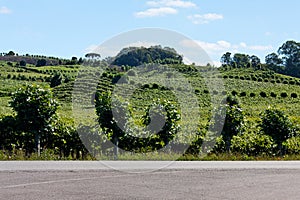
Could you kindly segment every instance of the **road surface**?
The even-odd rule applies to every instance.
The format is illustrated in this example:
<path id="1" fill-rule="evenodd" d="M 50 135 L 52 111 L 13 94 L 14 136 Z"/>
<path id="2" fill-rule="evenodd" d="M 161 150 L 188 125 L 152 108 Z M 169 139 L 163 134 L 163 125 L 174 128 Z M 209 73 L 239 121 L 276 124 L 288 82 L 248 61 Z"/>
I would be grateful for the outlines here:
<path id="1" fill-rule="evenodd" d="M 8 200 L 13 199 L 28 199 L 57 200 L 62 199 L 66 200 L 81 199 L 153 199 L 230 199 L 300 199 L 300 162 L 123 162 L 113 162 L 0 162 L 0 199 L 4 199 Z"/>

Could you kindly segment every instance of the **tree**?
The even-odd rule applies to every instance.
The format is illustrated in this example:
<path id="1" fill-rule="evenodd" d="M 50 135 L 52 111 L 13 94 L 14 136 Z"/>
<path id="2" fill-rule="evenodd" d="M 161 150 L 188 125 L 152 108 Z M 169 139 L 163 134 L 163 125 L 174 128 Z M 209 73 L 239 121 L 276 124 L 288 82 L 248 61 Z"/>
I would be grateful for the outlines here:
<path id="1" fill-rule="evenodd" d="M 38 67 L 45 66 L 47 63 L 48 62 L 44 59 L 39 59 L 37 62 L 36 67 Z"/>
<path id="2" fill-rule="evenodd" d="M 21 60 L 19 64 L 21 65 L 19 66 L 25 67 L 27 63 L 25 62 L 27 61 Z"/>
<path id="3" fill-rule="evenodd" d="M 9 56 L 15 56 L 15 53 L 13 51 L 8 51 L 10 52 L 5 55 Z"/>
<path id="4" fill-rule="evenodd" d="M 114 151 L 116 157 L 118 153 L 118 147 L 128 151 L 139 152 L 152 151 L 160 149 L 167 145 L 176 134 L 179 129 L 178 121 L 180 120 L 180 115 L 174 105 L 167 101 L 153 102 L 152 106 L 157 107 L 153 111 L 150 107 L 146 108 L 145 115 L 142 117 L 143 121 L 143 125 L 147 126 L 148 130 L 145 130 L 150 136 L 146 138 L 144 137 L 140 138 L 133 135 L 141 134 L 138 129 L 134 127 L 134 123 L 130 119 L 130 114 L 129 105 L 118 97 L 114 97 L 114 104 L 112 104 L 112 96 L 111 92 L 104 92 L 100 93 L 96 93 L 96 110 L 100 127 L 115 146 Z M 159 123 L 163 123 L 163 127 L 157 126 Z M 165 110 L 165 113 L 160 111 Z M 159 130 L 156 128 L 162 128 Z"/>
<path id="5" fill-rule="evenodd" d="M 12 99 L 10 105 L 16 113 L 16 118 L 17 122 L 24 132 L 30 137 L 34 137 L 36 150 L 39 156 L 40 155 L 41 141 L 41 137 L 46 143 L 47 134 L 50 134 L 54 127 L 52 126 L 56 118 L 56 112 L 58 107 L 58 103 L 54 100 L 52 92 L 48 89 L 41 88 L 40 86 L 34 85 L 28 85 L 17 90 L 17 92 L 13 94 Z"/>
<path id="6" fill-rule="evenodd" d="M 276 109 L 268 109 L 261 113 L 261 125 L 260 123 L 261 131 L 265 134 L 271 136 L 275 142 L 278 146 L 278 148 L 282 156 L 282 143 L 295 134 L 295 129 L 292 123 L 289 119 L 284 113 L 283 111 Z"/>
<path id="7" fill-rule="evenodd" d="M 232 61 L 231 54 L 230 52 L 226 52 L 221 58 L 221 63 L 224 65 L 231 65 Z"/>
<path id="8" fill-rule="evenodd" d="M 261 67 L 261 62 L 259 58 L 257 56 L 253 55 L 250 57 L 251 65 L 252 67 L 256 69 L 260 69 Z"/>
<path id="9" fill-rule="evenodd" d="M 282 74 L 283 70 L 282 65 L 283 62 L 276 53 L 270 53 L 272 54 L 268 54 L 265 58 L 265 61 L 267 65 L 268 68 L 275 71 L 276 72 L 281 72 Z"/>
<path id="10" fill-rule="evenodd" d="M 57 86 L 61 85 L 63 81 L 63 77 L 61 73 L 56 73 L 51 79 L 50 87 L 52 88 Z"/>
<path id="11" fill-rule="evenodd" d="M 100 54 L 96 53 L 89 53 L 85 55 L 86 58 L 97 59 L 98 59 L 102 56 Z"/>
<path id="12" fill-rule="evenodd" d="M 244 114 L 239 104 L 239 100 L 235 97 L 231 95 L 227 97 L 227 101 L 225 105 L 225 109 L 220 111 L 225 111 L 225 113 L 221 113 L 221 112 L 216 114 L 215 122 L 214 126 L 217 128 L 218 127 L 223 127 L 221 134 L 225 146 L 225 150 L 228 152 L 230 151 L 231 141 L 233 137 L 234 136 L 238 135 L 243 131 L 244 119 Z M 225 114 L 225 119 L 224 124 L 220 124 L 224 121 L 220 120 L 222 119 L 224 114 Z"/>
<path id="13" fill-rule="evenodd" d="M 234 53 L 233 62 L 235 62 L 238 68 L 242 68 L 246 67 L 249 62 L 250 64 L 250 59 L 249 55 L 238 53 L 236 53 L 235 55 Z"/>
<path id="14" fill-rule="evenodd" d="M 282 56 L 283 63 L 285 66 L 285 73 L 292 76 L 300 77 L 300 43 L 293 41 L 288 41 L 285 43 L 279 48 L 278 53 L 281 57 Z"/>

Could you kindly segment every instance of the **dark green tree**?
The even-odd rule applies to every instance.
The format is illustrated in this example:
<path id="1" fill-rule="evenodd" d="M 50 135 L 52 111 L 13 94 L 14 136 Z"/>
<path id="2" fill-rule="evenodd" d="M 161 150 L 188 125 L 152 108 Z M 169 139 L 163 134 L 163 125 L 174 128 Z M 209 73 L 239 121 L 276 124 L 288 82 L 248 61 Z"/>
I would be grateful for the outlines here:
<path id="1" fill-rule="evenodd" d="M 276 72 L 283 73 L 284 71 L 284 69 L 282 63 L 283 63 L 282 59 L 279 58 L 278 54 L 274 53 L 270 53 L 272 54 L 268 54 L 265 58 L 265 61 L 268 68 Z"/>
<path id="2" fill-rule="evenodd" d="M 250 64 L 250 59 L 249 55 L 239 53 L 235 53 L 237 54 L 234 54 L 233 58 L 233 62 L 235 62 L 238 68 L 244 68 L 246 67 L 249 62 Z"/>
<path id="3" fill-rule="evenodd" d="M 27 85 L 17 90 L 13 95 L 10 104 L 12 108 L 16 113 L 16 118 L 18 125 L 27 136 L 33 139 L 34 137 L 36 150 L 39 156 L 40 155 L 41 143 L 41 139 L 47 138 L 47 134 L 51 134 L 53 128 L 53 124 L 56 119 L 56 112 L 58 107 L 58 103 L 54 100 L 52 92 L 48 89 L 41 88 L 40 86 L 34 85 Z M 31 151 L 31 149 L 28 150 Z"/>
<path id="4" fill-rule="evenodd" d="M 251 66 L 255 69 L 261 69 L 261 61 L 257 56 L 253 55 L 250 57 Z"/>
<path id="5" fill-rule="evenodd" d="M 283 154 L 282 145 L 282 143 L 295 134 L 295 128 L 293 124 L 289 119 L 284 113 L 283 111 L 276 109 L 268 109 L 261 113 L 261 124 L 260 122 L 261 131 L 265 134 L 271 136 L 277 145 L 281 155 Z"/>
<path id="6" fill-rule="evenodd" d="M 25 62 L 27 61 L 21 60 L 19 64 L 21 65 L 19 66 L 25 67 L 27 63 Z"/>
<path id="7" fill-rule="evenodd" d="M 57 86 L 61 85 L 63 81 L 63 77 L 61 73 L 56 73 L 51 79 L 50 87 L 52 88 Z"/>
<path id="8" fill-rule="evenodd" d="M 231 65 L 232 61 L 231 54 L 230 52 L 226 52 L 221 58 L 221 61 L 222 65 Z"/>
<path id="9" fill-rule="evenodd" d="M 39 59 L 36 64 L 37 67 L 46 66 L 47 62 L 45 59 Z"/>
<path id="10" fill-rule="evenodd" d="M 15 56 L 15 53 L 12 51 L 10 51 L 5 55 L 10 56 Z"/>
<path id="11" fill-rule="evenodd" d="M 286 74 L 293 76 L 300 77 L 300 43 L 293 41 L 288 41 L 285 43 L 279 48 L 278 53 L 282 58 L 285 68 L 284 70 Z"/>
<path id="12" fill-rule="evenodd" d="M 231 141 L 233 137 L 242 133 L 244 126 L 244 114 L 242 109 L 239 104 L 239 99 L 238 101 L 237 97 L 229 95 L 226 100 L 225 109 L 220 111 L 225 111 L 225 113 L 220 113 L 222 112 L 216 114 L 215 122 L 215 126 L 216 128 L 224 126 L 222 130 L 221 135 L 223 139 L 225 147 L 225 149 L 228 153 L 230 151 Z M 224 118 L 221 116 L 223 115 L 225 114 L 225 121 L 219 120 Z M 223 148 L 222 146 L 221 149 Z"/>

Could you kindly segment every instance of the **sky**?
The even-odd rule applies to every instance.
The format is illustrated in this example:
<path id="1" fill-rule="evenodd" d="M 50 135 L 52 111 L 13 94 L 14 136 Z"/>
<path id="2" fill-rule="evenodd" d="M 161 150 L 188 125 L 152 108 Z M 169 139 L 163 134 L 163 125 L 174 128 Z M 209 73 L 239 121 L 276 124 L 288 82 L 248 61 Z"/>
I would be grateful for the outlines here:
<path id="1" fill-rule="evenodd" d="M 99 45 L 115 36 L 132 30 L 144 28 L 159 28 L 177 32 L 191 39 L 205 50 L 213 62 L 218 64 L 222 55 L 228 51 L 234 53 L 245 53 L 251 55 L 256 55 L 264 61 L 264 57 L 271 52 L 276 52 L 283 43 L 288 40 L 300 41 L 300 26 L 298 25 L 300 2 L 296 0 L 279 1 L 275 0 L 254 0 L 250 1 L 232 0 L 135 0 L 90 0 L 86 1 L 80 0 L 0 0 L 0 52 L 7 52 L 11 50 L 20 54 L 38 54 L 66 58 L 74 56 L 81 57 L 92 50 L 94 46 Z"/>

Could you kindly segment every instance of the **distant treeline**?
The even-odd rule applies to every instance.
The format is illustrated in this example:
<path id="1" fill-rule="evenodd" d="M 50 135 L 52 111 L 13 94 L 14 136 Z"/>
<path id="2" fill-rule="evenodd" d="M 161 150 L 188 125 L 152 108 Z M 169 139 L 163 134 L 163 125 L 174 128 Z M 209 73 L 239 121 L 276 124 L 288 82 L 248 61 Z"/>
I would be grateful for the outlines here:
<path id="1" fill-rule="evenodd" d="M 287 41 L 279 48 L 277 52 L 272 53 L 268 54 L 265 58 L 265 64 L 261 63 L 261 60 L 257 56 L 253 55 L 252 56 L 245 54 L 237 53 L 232 56 L 231 52 L 226 52 L 221 58 L 221 62 L 223 67 L 238 68 L 249 68 L 251 67 L 256 69 L 260 69 L 264 68 L 272 70 L 278 73 L 295 77 L 300 77 L 300 43 L 295 41 Z"/>

